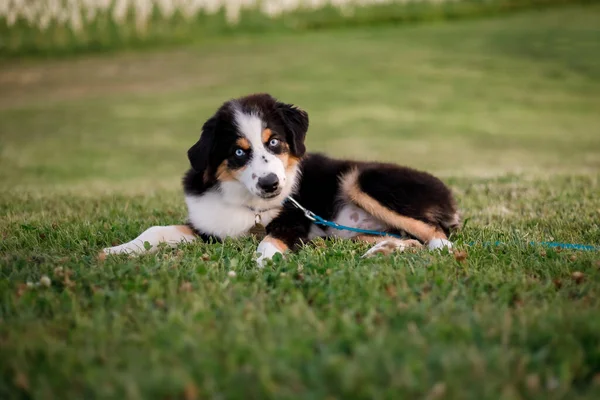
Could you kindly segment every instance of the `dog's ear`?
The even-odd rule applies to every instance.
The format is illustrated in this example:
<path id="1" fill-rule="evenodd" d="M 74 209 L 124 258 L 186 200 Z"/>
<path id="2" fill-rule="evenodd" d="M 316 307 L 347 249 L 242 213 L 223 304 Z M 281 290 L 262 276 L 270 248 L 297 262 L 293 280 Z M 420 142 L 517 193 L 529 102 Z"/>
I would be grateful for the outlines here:
<path id="1" fill-rule="evenodd" d="M 197 172 L 202 173 L 205 180 L 211 174 L 210 167 L 210 158 L 214 147 L 217 121 L 217 117 L 213 116 L 204 123 L 201 135 L 198 141 L 187 152 L 190 163 L 193 169 Z"/>
<path id="2" fill-rule="evenodd" d="M 301 157 L 305 154 L 306 150 L 304 143 L 309 124 L 308 114 L 303 110 L 291 104 L 288 104 L 277 102 L 276 107 L 276 111 L 284 126 L 286 136 L 286 140 L 290 147 L 292 155 L 297 157 Z"/>

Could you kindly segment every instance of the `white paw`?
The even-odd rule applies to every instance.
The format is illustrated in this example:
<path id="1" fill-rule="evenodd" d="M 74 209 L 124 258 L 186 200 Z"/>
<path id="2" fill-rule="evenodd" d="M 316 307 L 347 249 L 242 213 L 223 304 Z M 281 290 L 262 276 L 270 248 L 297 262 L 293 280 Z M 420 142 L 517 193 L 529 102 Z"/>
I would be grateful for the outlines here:
<path id="1" fill-rule="evenodd" d="M 260 254 L 256 261 L 259 268 L 263 268 L 266 262 L 271 259 L 277 254 L 282 254 L 280 250 L 273 244 L 269 242 L 263 241 L 259 244 L 256 252 Z"/>
<path id="2" fill-rule="evenodd" d="M 102 253 L 107 255 L 112 254 L 135 254 L 142 253 L 147 251 L 143 243 L 139 243 L 139 244 L 134 241 L 121 245 L 102 249 Z M 150 247 L 149 250 L 153 250 Z"/>
<path id="3" fill-rule="evenodd" d="M 431 250 L 442 249 L 446 247 L 450 250 L 453 246 L 451 242 L 445 239 L 441 239 L 437 238 L 439 239 L 432 239 L 432 240 L 428 242 L 428 248 Z"/>
<path id="4" fill-rule="evenodd" d="M 119 254 L 123 253 L 123 250 L 118 246 L 114 246 L 116 247 L 111 247 L 102 249 L 101 254 L 109 255 L 110 254 Z"/>
<path id="5" fill-rule="evenodd" d="M 119 245 L 115 247 L 105 248 L 100 251 L 97 256 L 98 261 L 99 260 L 105 260 L 109 254 L 120 254 L 123 252 L 119 250 Z"/>

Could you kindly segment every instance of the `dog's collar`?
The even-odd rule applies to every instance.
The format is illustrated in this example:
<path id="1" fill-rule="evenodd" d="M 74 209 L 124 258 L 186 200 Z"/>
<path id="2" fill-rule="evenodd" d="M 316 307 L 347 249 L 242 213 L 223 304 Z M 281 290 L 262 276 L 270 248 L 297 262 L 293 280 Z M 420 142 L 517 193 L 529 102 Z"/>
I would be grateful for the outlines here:
<path id="1" fill-rule="evenodd" d="M 281 203 L 280 205 L 274 206 L 270 208 L 262 209 L 252 207 L 245 205 L 244 206 L 245 208 L 249 210 L 255 214 L 255 222 L 257 225 L 261 223 L 262 216 L 260 215 L 266 213 L 266 212 L 278 209 L 282 207 Z"/>

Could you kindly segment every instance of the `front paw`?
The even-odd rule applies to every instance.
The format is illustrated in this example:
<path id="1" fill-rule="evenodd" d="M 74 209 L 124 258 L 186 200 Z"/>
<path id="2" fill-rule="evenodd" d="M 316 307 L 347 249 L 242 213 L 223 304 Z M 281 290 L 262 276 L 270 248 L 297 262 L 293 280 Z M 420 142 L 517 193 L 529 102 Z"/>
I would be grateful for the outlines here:
<path id="1" fill-rule="evenodd" d="M 453 246 L 451 242 L 445 239 L 441 239 L 437 238 L 439 239 L 432 239 L 432 240 L 428 242 L 428 246 L 429 250 L 433 250 L 447 248 L 450 252 Z"/>
<path id="2" fill-rule="evenodd" d="M 287 246 L 281 241 L 268 236 L 260 242 L 256 252 L 260 254 L 256 261 L 259 268 L 263 268 L 268 260 L 271 260 L 277 254 L 283 254 L 287 250 Z"/>
<path id="3" fill-rule="evenodd" d="M 275 255 L 277 254 L 281 254 L 283 253 L 276 248 L 271 248 L 267 246 L 264 246 L 261 250 L 260 245 L 257 250 L 258 256 L 256 260 L 258 268 L 263 268 L 266 264 L 268 260 L 272 260 Z"/>
<path id="4" fill-rule="evenodd" d="M 256 261 L 257 267 L 261 269 L 265 267 L 265 266 L 269 260 L 272 260 L 272 256 L 270 257 L 257 252 L 258 254 L 258 258 L 257 256 Z"/>

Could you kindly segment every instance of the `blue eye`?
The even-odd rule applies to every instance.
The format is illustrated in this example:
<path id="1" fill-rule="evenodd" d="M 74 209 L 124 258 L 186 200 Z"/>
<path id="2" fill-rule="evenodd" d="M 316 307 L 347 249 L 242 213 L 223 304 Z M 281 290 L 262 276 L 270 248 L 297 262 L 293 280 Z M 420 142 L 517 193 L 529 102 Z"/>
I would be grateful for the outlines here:
<path id="1" fill-rule="evenodd" d="M 235 152 L 235 156 L 238 157 L 242 157 L 246 154 L 244 150 L 238 148 Z"/>
<path id="2" fill-rule="evenodd" d="M 278 146 L 280 142 L 279 139 L 274 138 L 270 140 L 269 145 L 270 147 L 274 147 Z"/>

